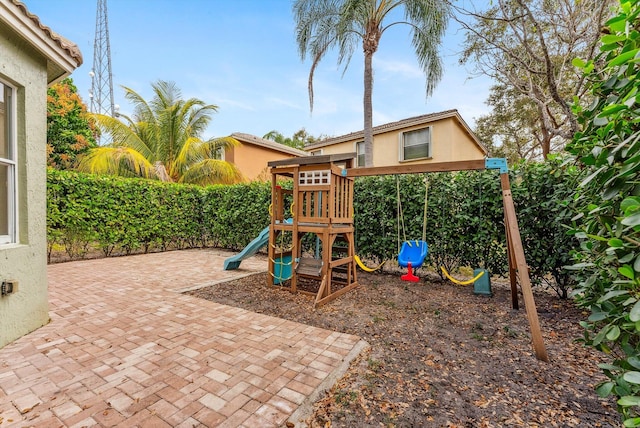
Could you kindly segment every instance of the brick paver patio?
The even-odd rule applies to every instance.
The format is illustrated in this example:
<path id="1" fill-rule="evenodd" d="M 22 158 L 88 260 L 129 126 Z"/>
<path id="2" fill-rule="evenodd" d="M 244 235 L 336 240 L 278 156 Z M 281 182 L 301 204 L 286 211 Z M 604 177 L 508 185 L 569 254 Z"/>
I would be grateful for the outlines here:
<path id="1" fill-rule="evenodd" d="M 338 377 L 366 344 L 355 336 L 328 331 L 179 294 L 181 290 L 190 289 L 266 270 L 266 258 L 256 257 L 243 261 L 241 269 L 227 272 L 222 270 L 223 259 L 231 254 L 215 250 L 189 250 L 50 265 L 48 269 L 51 323 L 0 349 L 0 426 L 75 427 L 94 426 L 189 427 L 277 427 L 288 421 L 299 424 L 301 411 Z"/>

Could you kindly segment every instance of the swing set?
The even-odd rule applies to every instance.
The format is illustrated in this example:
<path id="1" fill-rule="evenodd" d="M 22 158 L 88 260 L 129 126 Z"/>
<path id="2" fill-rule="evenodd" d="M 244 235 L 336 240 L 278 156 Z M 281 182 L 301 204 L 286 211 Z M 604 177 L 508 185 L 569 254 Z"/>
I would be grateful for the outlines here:
<path id="1" fill-rule="evenodd" d="M 315 307 L 334 299 L 358 286 L 356 266 L 366 267 L 355 253 L 353 214 L 353 183 L 356 176 L 386 175 L 490 169 L 499 171 L 502 190 L 512 302 L 513 309 L 518 309 L 518 283 L 523 297 L 532 337 L 533 346 L 537 359 L 549 361 L 543 341 L 511 192 L 506 159 L 498 158 L 379 167 L 353 167 L 354 153 L 301 157 L 268 162 L 272 176 L 272 212 L 269 239 L 269 271 L 268 284 L 275 287 L 287 288 L 292 292 L 303 292 L 315 295 Z M 428 253 L 428 246 L 426 242 L 426 212 L 428 185 L 425 194 L 425 210 L 422 240 L 405 240 L 398 252 L 398 263 L 408 269 L 407 279 L 411 281 L 412 270 L 422 265 Z M 285 221 L 285 207 L 283 190 L 279 189 L 278 181 L 283 178 L 293 180 L 292 201 L 290 209 L 292 222 Z M 316 257 L 309 257 L 303 250 L 303 239 L 306 234 L 316 234 Z M 308 279 L 320 283 L 314 291 L 298 290 L 299 279 Z M 292 246 L 285 250 L 278 245 L 277 238 L 287 233 Z M 480 275 L 468 281 L 454 281 L 462 284 L 476 281 Z M 287 270 L 286 278 L 280 272 Z M 455 279 L 443 271 L 450 280 Z"/>
<path id="2" fill-rule="evenodd" d="M 422 240 L 407 240 L 404 218 L 401 199 L 399 181 L 396 177 L 397 199 L 397 213 L 396 217 L 397 221 L 397 241 L 398 245 L 397 254 L 398 265 L 408 269 L 408 273 L 400 277 L 405 281 L 418 282 L 420 278 L 413 274 L 413 270 L 421 267 L 428 253 L 428 245 L 426 242 L 426 230 L 428 191 L 428 182 L 425 177 L 425 199 L 423 219 Z M 384 265 L 386 261 L 384 261 L 374 268 L 368 268 L 356 254 L 354 257 L 358 266 L 363 270 L 367 272 L 373 272 L 379 269 Z M 400 236 L 401 230 L 405 240 L 401 241 Z"/>
<path id="3" fill-rule="evenodd" d="M 428 245 L 426 241 L 426 234 L 428 203 L 429 182 L 427 177 L 424 178 L 425 188 L 422 230 L 422 240 L 408 240 L 406 236 L 406 232 L 400 187 L 400 182 L 396 175 L 397 205 L 397 239 L 398 245 L 397 258 L 399 266 L 407 268 L 407 273 L 401 276 L 401 280 L 415 282 L 419 282 L 419 277 L 414 274 L 412 270 L 421 267 L 428 254 Z M 444 276 L 450 281 L 456 284 L 464 286 L 474 283 L 484 275 L 486 271 L 482 270 L 475 276 L 468 280 L 459 280 L 451 276 L 447 271 L 444 266 L 441 266 L 441 270 Z M 367 272 L 373 272 L 379 269 L 384 265 L 386 261 L 384 261 L 374 268 L 368 268 L 356 254 L 355 259 L 358 266 L 363 270 Z M 401 242 L 400 235 L 402 230 L 403 239 Z"/>

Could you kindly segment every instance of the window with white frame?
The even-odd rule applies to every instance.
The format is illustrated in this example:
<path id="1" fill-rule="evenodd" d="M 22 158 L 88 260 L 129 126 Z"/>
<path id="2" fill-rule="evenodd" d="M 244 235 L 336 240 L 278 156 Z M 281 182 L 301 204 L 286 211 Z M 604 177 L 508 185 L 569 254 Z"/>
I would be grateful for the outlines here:
<path id="1" fill-rule="evenodd" d="M 357 142 L 355 147 L 356 151 L 356 166 L 359 167 L 364 167 L 365 165 L 365 147 L 364 142 Z"/>
<path id="2" fill-rule="evenodd" d="M 15 180 L 16 174 L 16 156 L 14 144 L 14 130 L 13 115 L 15 111 L 15 107 L 13 103 L 13 89 L 0 81 L 0 245 L 15 242 L 16 236 L 15 232 L 16 218 L 15 200 L 16 200 Z"/>
<path id="3" fill-rule="evenodd" d="M 314 150 L 310 152 L 310 155 L 313 156 L 319 156 L 323 154 L 323 150 L 321 149 L 317 149 L 319 150 Z"/>
<path id="4" fill-rule="evenodd" d="M 431 157 L 431 127 L 400 133 L 400 161 L 412 160 Z"/>
<path id="5" fill-rule="evenodd" d="M 225 149 L 222 147 L 217 147 L 214 152 L 214 156 L 213 158 L 217 160 L 225 160 Z"/>

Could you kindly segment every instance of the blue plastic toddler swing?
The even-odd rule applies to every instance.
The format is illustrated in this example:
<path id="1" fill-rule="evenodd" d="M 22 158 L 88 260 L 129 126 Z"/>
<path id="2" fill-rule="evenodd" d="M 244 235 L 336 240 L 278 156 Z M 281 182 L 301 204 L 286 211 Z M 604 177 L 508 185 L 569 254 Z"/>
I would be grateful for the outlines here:
<path id="1" fill-rule="evenodd" d="M 408 269 L 407 273 L 400 278 L 405 281 L 418 282 L 420 278 L 414 274 L 412 270 L 421 267 L 428 254 L 428 245 L 426 242 L 426 224 L 428 188 L 428 182 L 425 176 L 425 198 L 423 220 L 423 233 L 422 240 L 406 240 L 406 238 L 400 192 L 399 179 L 396 180 L 397 185 L 398 229 L 398 244 L 400 241 L 400 226 L 402 226 L 404 240 L 398 254 L 398 265 Z"/>
<path id="2" fill-rule="evenodd" d="M 413 272 L 413 268 L 417 268 L 421 267 L 428 253 L 428 244 L 422 240 L 416 240 L 412 241 L 405 241 L 402 245 L 401 249 L 398 255 L 398 264 L 402 267 L 406 267 L 408 270 L 406 274 L 401 276 L 402 280 L 414 282 L 418 282 L 419 278 Z"/>

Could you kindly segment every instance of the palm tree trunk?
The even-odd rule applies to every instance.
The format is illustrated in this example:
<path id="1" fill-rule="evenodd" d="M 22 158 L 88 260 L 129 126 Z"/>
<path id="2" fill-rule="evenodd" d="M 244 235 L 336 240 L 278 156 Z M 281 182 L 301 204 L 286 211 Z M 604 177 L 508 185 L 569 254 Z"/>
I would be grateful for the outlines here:
<path id="1" fill-rule="evenodd" d="M 372 68 L 372 61 L 373 53 L 365 49 L 364 55 L 365 59 L 364 76 L 364 139 L 365 161 L 365 166 L 369 167 L 373 166 L 373 147 L 372 102 L 373 75 Z"/>

